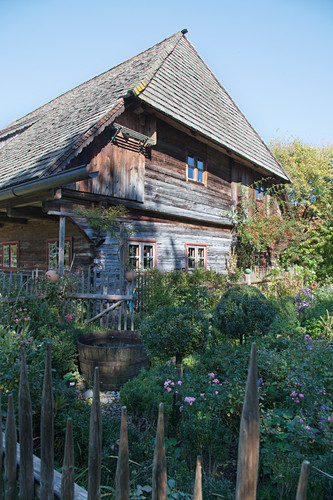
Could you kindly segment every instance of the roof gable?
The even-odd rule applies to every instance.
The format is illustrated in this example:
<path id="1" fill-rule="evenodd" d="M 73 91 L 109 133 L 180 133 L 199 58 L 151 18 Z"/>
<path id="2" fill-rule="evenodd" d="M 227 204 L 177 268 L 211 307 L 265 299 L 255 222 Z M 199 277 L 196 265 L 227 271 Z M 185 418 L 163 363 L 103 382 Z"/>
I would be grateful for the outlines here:
<path id="1" fill-rule="evenodd" d="M 0 150 L 0 186 L 7 186 L 30 179 L 46 176 L 61 170 L 78 152 L 119 115 L 123 109 L 124 99 L 131 92 L 158 110 L 179 121 L 283 179 L 288 179 L 287 175 L 211 71 L 203 61 L 183 34 L 179 32 L 138 55 L 62 95 L 4 128 L 0 133 L 4 145 Z"/>
<path id="2" fill-rule="evenodd" d="M 230 96 L 187 39 L 182 37 L 151 80 L 138 94 L 141 99 L 163 112 L 254 163 L 259 166 L 285 179 L 290 179 L 286 173 L 260 137 L 234 102 Z"/>

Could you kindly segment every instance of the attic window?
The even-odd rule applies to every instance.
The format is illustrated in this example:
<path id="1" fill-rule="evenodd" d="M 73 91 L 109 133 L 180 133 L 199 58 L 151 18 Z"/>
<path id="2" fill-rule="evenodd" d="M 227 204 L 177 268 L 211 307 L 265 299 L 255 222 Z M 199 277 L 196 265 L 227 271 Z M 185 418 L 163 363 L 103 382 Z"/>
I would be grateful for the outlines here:
<path id="1" fill-rule="evenodd" d="M 204 160 L 196 156 L 187 155 L 187 180 L 193 182 L 206 185 L 207 175 L 205 168 Z"/>

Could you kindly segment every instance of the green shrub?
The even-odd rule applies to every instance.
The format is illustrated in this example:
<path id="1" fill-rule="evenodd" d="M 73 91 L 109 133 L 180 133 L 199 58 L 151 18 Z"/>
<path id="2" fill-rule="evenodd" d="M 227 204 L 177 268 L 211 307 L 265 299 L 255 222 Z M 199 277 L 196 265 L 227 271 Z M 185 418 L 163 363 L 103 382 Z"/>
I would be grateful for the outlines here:
<path id="1" fill-rule="evenodd" d="M 188 307 L 167 306 L 158 310 L 149 318 L 141 324 L 141 337 L 149 355 L 161 361 L 167 361 L 174 356 L 176 356 L 176 362 L 180 364 L 184 356 L 202 349 L 205 344 L 208 334 L 208 321 L 203 314 Z"/>
<path id="2" fill-rule="evenodd" d="M 276 308 L 256 287 L 246 286 L 237 286 L 233 287 L 226 292 L 216 307 L 213 319 L 215 327 L 225 334 L 230 338 L 237 339 L 242 343 L 250 336 L 256 336 L 266 334 L 276 315 Z"/>

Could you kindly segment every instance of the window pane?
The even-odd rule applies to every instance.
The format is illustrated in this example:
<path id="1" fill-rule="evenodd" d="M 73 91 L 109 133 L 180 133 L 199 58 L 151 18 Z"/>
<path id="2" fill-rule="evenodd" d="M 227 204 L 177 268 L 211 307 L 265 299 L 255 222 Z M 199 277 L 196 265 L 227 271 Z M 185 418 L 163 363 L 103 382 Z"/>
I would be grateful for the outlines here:
<path id="1" fill-rule="evenodd" d="M 69 269 L 70 265 L 70 242 L 68 241 L 66 242 L 65 240 L 64 255 L 64 267 L 68 269 Z"/>
<path id="2" fill-rule="evenodd" d="M 48 253 L 49 257 L 48 268 L 56 270 L 58 266 L 58 242 L 48 242 Z"/>
<path id="3" fill-rule="evenodd" d="M 204 162 L 201 160 L 197 160 L 197 167 L 198 169 L 203 171 L 204 169 Z"/>
<path id="4" fill-rule="evenodd" d="M 194 269 L 195 267 L 195 248 L 193 247 L 189 247 L 188 250 L 188 268 L 190 269 Z"/>
<path id="5" fill-rule="evenodd" d="M 153 247 L 149 245 L 144 245 L 143 259 L 143 263 L 144 269 L 153 268 Z"/>
<path id="6" fill-rule="evenodd" d="M 130 268 L 137 269 L 139 268 L 139 245 L 135 245 L 131 244 L 130 246 L 129 244 L 129 262 Z"/>
<path id="7" fill-rule="evenodd" d="M 12 268 L 16 268 L 18 264 L 18 248 L 17 244 L 14 244 L 10 245 L 10 267 Z"/>
<path id="8" fill-rule="evenodd" d="M 8 245 L 3 245 L 2 249 L 3 255 L 3 267 L 10 267 L 9 250 L 9 245 L 7 244 Z"/>
<path id="9" fill-rule="evenodd" d="M 193 167 L 195 166 L 195 161 L 194 157 L 190 156 L 188 156 L 188 158 L 187 162 L 188 166 Z"/>
<path id="10" fill-rule="evenodd" d="M 194 180 L 195 180 L 195 170 L 194 168 L 188 167 L 188 178 Z"/>
<path id="11" fill-rule="evenodd" d="M 199 170 L 197 172 L 197 180 L 198 182 L 202 182 L 203 184 L 204 180 L 204 176 L 203 171 Z"/>

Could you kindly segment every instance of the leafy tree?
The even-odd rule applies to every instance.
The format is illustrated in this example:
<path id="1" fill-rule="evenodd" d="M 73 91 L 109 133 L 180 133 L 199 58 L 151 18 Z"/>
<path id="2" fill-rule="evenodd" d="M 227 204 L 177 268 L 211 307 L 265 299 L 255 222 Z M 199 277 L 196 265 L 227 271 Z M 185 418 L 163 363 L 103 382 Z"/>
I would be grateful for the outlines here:
<path id="1" fill-rule="evenodd" d="M 331 274 L 333 270 L 333 236 L 332 232 L 333 226 L 332 206 L 333 184 L 333 145 L 324 145 L 320 147 L 316 147 L 303 143 L 298 139 L 292 139 L 288 141 L 277 139 L 271 142 L 271 149 L 291 178 L 292 182 L 286 189 L 294 216 L 302 225 L 303 233 L 303 238 L 291 245 L 284 253 L 282 257 L 285 261 L 295 262 L 309 267 L 316 271 L 319 278 L 324 278 L 327 274 Z"/>

